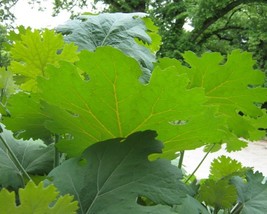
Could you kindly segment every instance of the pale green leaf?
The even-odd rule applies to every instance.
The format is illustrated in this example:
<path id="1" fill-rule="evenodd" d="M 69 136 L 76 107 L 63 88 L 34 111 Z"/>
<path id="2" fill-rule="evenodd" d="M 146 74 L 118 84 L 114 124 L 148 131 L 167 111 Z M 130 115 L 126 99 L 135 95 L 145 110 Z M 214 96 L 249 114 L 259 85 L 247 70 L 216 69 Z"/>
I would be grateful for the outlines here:
<path id="1" fill-rule="evenodd" d="M 234 204 L 237 200 L 237 193 L 236 189 L 234 185 L 230 184 L 229 180 L 222 180 L 216 181 L 209 179 L 202 184 L 201 185 L 197 197 L 199 201 L 204 202 L 208 205 L 212 206 L 218 209 L 219 208 L 225 209 L 227 208 L 231 208 L 233 203 Z"/>
<path id="2" fill-rule="evenodd" d="M 243 176 L 246 172 L 249 169 L 244 167 L 243 167 L 241 163 L 229 157 L 224 156 L 220 156 L 211 163 L 210 172 L 209 178 L 213 180 L 217 181 L 221 179 L 225 179 L 228 177 L 239 175 L 239 176 Z"/>
<path id="3" fill-rule="evenodd" d="M 9 97 L 12 94 L 16 91 L 17 87 L 14 82 L 13 80 L 12 73 L 4 68 L 2 66 L 0 69 L 0 89 L 2 90 L 1 94 L 2 98 L 3 101 L 3 96 Z"/>
<path id="4" fill-rule="evenodd" d="M 51 177 L 51 182 L 60 190 L 61 194 L 70 194 L 75 196 L 75 199 L 79 201 L 80 208 L 79 213 L 86 213 L 91 214 L 96 213 L 101 214 L 107 213 L 111 214 L 126 213 L 132 214 L 141 213 L 151 213 L 160 214 L 175 213 L 171 205 L 182 204 L 188 192 L 187 188 L 180 180 L 182 175 L 181 171 L 171 164 L 170 161 L 160 159 L 153 161 L 148 161 L 148 156 L 152 153 L 160 153 L 162 148 L 162 143 L 155 139 L 156 133 L 153 131 L 136 132 L 125 139 L 122 138 L 112 139 L 97 143 L 85 150 L 81 157 L 69 159 L 61 165 L 53 170 L 48 176 Z M 137 197 L 142 196 L 154 202 L 155 206 L 143 206 L 137 203 Z"/>
<path id="5" fill-rule="evenodd" d="M 73 196 L 68 195 L 60 196 L 58 199 L 58 193 L 53 185 L 50 185 L 44 188 L 42 181 L 37 187 L 33 182 L 29 182 L 24 189 L 19 189 L 19 197 L 20 205 L 17 206 L 15 203 L 14 193 L 8 193 L 8 191 L 4 189 L 0 191 L 0 199 L 2 199 L 0 205 L 1 214 L 19 213 L 24 214 L 32 213 L 37 214 L 74 214 L 78 208 L 76 201 L 73 201 Z"/>
<path id="6" fill-rule="evenodd" d="M 21 86 L 22 89 L 29 91 L 36 91 L 36 80 L 37 76 L 47 76 L 45 69 L 48 64 L 52 64 L 57 65 L 58 61 L 63 60 L 73 62 L 77 60 L 77 54 L 76 52 L 77 48 L 72 44 L 64 44 L 63 35 L 57 34 L 52 30 L 47 29 L 43 31 L 37 30 L 31 31 L 31 29 L 26 29 L 23 33 L 15 43 L 11 49 L 11 52 L 13 60 L 10 67 L 12 73 L 20 75 L 26 78 L 25 82 Z"/>
<path id="7" fill-rule="evenodd" d="M 142 19 L 144 22 L 147 29 L 147 33 L 151 39 L 151 43 L 144 42 L 143 40 L 137 39 L 136 38 L 136 42 L 143 45 L 149 49 L 150 49 L 152 53 L 156 53 L 160 48 L 161 42 L 161 37 L 158 33 L 158 27 L 154 25 L 153 21 L 149 18 L 147 17 L 143 17 Z"/>

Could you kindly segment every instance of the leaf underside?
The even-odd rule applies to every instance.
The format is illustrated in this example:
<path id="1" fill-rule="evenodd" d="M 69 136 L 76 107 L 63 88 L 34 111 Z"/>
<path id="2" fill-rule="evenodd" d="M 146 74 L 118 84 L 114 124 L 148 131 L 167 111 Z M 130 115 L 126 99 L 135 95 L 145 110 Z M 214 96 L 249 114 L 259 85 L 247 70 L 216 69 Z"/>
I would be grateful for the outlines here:
<path id="1" fill-rule="evenodd" d="M 160 159 L 152 162 L 148 160 L 148 154 L 161 152 L 162 146 L 161 142 L 155 140 L 156 134 L 154 131 L 136 132 L 125 139 L 120 138 L 112 139 L 95 144 L 90 147 L 79 158 L 71 158 L 55 169 L 48 175 L 52 180 L 53 184 L 60 190 L 61 194 L 69 193 L 75 196 L 75 199 L 79 201 L 80 209 L 80 213 L 132 213 L 174 213 L 171 205 L 175 205 L 182 204 L 188 191 L 186 186 L 179 180 L 182 176 L 181 171 L 171 164 L 166 160 Z M 137 198 L 141 196 L 148 198 L 156 204 L 153 206 L 143 206 L 137 203 Z"/>

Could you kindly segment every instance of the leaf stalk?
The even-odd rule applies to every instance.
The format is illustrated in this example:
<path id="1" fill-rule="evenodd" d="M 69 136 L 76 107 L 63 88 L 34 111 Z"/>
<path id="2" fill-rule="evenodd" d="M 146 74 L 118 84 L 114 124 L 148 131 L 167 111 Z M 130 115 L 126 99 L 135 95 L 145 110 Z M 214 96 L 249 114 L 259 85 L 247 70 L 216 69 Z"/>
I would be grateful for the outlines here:
<path id="1" fill-rule="evenodd" d="M 185 182 L 186 183 L 189 181 L 199 168 L 207 157 L 210 152 L 211 152 L 215 145 L 216 144 L 213 144 L 208 151 L 207 153 L 206 151 L 206 153 L 200 162 L 195 169 L 187 179 Z"/>
<path id="2" fill-rule="evenodd" d="M 31 181 L 32 181 L 31 177 L 29 175 L 21 164 L 12 150 L 8 144 L 3 138 L 1 134 L 0 135 L 0 139 L 3 143 L 6 148 L 13 159 L 16 165 L 25 177 Z"/>

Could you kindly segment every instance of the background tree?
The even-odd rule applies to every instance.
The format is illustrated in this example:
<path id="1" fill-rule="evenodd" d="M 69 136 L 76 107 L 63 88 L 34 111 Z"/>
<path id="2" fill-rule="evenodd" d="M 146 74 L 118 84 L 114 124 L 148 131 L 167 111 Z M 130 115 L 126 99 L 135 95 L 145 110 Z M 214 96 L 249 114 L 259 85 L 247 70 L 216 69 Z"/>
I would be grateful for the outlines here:
<path id="1" fill-rule="evenodd" d="M 4 67 L 8 65 L 9 63 L 9 56 L 8 52 L 6 52 L 4 48 L 4 44 L 7 40 L 6 35 L 7 35 L 7 31 L 6 31 L 5 27 L 0 25 L 0 67 Z"/>
<path id="2" fill-rule="evenodd" d="M 266 58 L 267 60 L 267 18 L 265 14 L 267 14 L 267 2 L 264 0 L 224 0 L 220 1 L 210 0 L 151 0 L 132 0 L 128 1 L 114 0 L 97 0 L 94 2 L 102 2 L 108 6 L 107 11 L 114 12 L 147 12 L 152 16 L 153 20 L 159 27 L 159 31 L 162 37 L 162 45 L 158 55 L 179 58 L 181 58 L 181 54 L 186 50 L 191 50 L 199 54 L 208 51 L 215 51 L 226 54 L 234 49 L 238 48 L 243 50 L 252 52 L 257 62 L 257 67 L 267 72 Z M 55 8 L 59 11 L 62 9 L 69 9 L 73 8 L 73 3 L 69 1 L 55 1 Z M 87 1 L 80 0 L 75 2 L 81 7 L 87 6 Z M 185 24 L 190 24 L 192 28 L 191 32 L 184 28 Z"/>
<path id="3" fill-rule="evenodd" d="M 264 0 L 223 0 L 219 1 L 213 0 L 130 0 L 94 0 L 95 4 L 99 2 L 106 4 L 108 12 L 147 12 L 152 16 L 153 20 L 159 27 L 159 31 L 162 37 L 162 45 L 158 55 L 178 58 L 181 58 L 181 54 L 186 50 L 191 50 L 199 54 L 208 51 L 216 51 L 225 54 L 237 48 L 252 52 L 259 68 L 266 71 L 267 69 L 266 61 L 267 57 L 267 18 L 265 14 L 267 14 L 267 2 Z M 82 8 L 92 3 L 90 1 L 82 0 L 70 1 L 54 0 L 54 7 L 55 15 L 62 10 L 74 11 L 75 7 Z M 17 3 L 17 0 L 3 0 L 1 4 L 1 19 L 11 20 L 15 18 L 8 10 Z M 190 24 L 193 30 L 189 31 L 184 28 L 185 24 Z M 28 2 L 37 4 L 42 1 L 36 1 L 28 0 Z"/>

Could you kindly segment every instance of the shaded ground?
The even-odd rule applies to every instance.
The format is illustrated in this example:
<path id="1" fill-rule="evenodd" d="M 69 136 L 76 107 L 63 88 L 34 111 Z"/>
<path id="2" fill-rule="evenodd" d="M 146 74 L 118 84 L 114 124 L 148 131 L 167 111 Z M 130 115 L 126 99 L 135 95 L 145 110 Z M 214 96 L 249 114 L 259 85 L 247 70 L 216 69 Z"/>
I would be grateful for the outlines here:
<path id="1" fill-rule="evenodd" d="M 263 175 L 267 177 L 267 141 L 261 141 L 253 143 L 249 143 L 247 148 L 246 148 L 241 151 L 236 152 L 228 153 L 224 150 L 214 153 L 209 154 L 207 158 L 202 165 L 198 170 L 196 173 L 197 178 L 208 178 L 210 164 L 214 158 L 223 155 L 231 157 L 233 159 L 235 159 L 243 164 L 243 166 L 254 167 L 254 171 L 259 171 L 263 173 Z M 190 151 L 186 151 L 183 163 L 188 173 L 192 173 L 199 163 L 205 154 L 202 150 L 204 150 L 202 148 Z"/>

